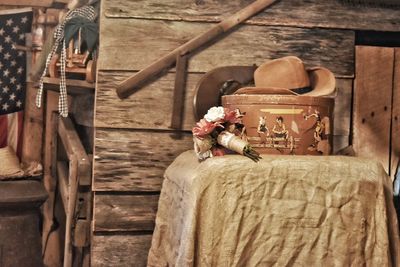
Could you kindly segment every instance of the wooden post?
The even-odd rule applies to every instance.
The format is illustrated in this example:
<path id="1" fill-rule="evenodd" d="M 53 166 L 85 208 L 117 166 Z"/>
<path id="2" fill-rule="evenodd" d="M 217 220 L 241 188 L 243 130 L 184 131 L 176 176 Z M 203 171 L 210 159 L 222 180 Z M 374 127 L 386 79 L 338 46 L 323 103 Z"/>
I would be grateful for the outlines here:
<path id="1" fill-rule="evenodd" d="M 46 115 L 45 120 L 46 124 L 44 136 L 43 152 L 44 156 L 43 163 L 43 169 L 44 175 L 43 180 L 47 193 L 48 191 L 49 197 L 43 206 L 43 240 L 44 264 L 47 266 L 60 266 L 61 262 L 60 233 L 58 229 L 51 232 L 53 223 L 56 184 L 55 177 L 52 176 L 52 147 L 53 149 L 52 141 L 57 129 L 52 122 L 52 116 L 53 112 L 58 110 L 58 95 L 56 92 L 48 91 L 46 99 Z"/>
<path id="2" fill-rule="evenodd" d="M 182 127 L 184 108 L 185 95 L 186 79 L 186 74 L 188 58 L 188 55 L 178 55 L 177 57 L 176 70 L 176 74 L 174 90 L 173 101 L 173 106 L 171 124 L 171 128 L 176 129 L 181 129 Z"/>

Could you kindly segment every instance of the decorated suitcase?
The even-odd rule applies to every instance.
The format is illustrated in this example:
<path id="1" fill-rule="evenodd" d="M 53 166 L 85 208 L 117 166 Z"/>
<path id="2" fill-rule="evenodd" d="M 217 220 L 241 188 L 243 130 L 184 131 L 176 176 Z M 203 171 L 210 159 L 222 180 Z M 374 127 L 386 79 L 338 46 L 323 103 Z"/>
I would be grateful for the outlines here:
<path id="1" fill-rule="evenodd" d="M 234 110 L 243 114 L 242 121 L 245 128 L 243 138 L 247 139 L 253 148 L 259 153 L 274 154 L 315 155 L 329 155 L 331 152 L 332 144 L 334 99 L 327 97 L 317 97 L 296 95 L 274 94 L 236 94 L 234 95 L 227 95 L 222 97 L 222 103 L 224 107 Z"/>

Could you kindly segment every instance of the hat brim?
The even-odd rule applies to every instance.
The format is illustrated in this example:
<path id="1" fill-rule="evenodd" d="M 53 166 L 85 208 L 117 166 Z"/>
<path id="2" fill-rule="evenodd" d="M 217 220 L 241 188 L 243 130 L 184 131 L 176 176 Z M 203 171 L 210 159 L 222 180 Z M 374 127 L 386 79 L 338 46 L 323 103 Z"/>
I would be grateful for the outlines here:
<path id="1" fill-rule="evenodd" d="M 323 67 L 315 67 L 311 68 L 308 68 L 307 71 L 309 76 L 310 82 L 310 86 L 312 89 L 311 91 L 301 95 L 314 96 L 327 96 L 332 94 L 335 92 L 336 82 L 334 74 L 329 70 Z"/>
<path id="2" fill-rule="evenodd" d="M 233 94 L 267 94 L 286 95 L 298 95 L 297 93 L 285 88 L 269 87 L 244 87 L 239 89 Z"/>
<path id="3" fill-rule="evenodd" d="M 253 76 L 256 66 L 225 66 L 216 68 L 208 72 L 201 78 L 197 84 L 195 89 L 193 103 L 195 120 L 201 120 L 207 112 L 211 107 L 221 105 L 221 94 L 220 90 L 223 85 L 226 81 L 233 80 L 240 84 L 239 88 L 244 85 L 250 84 L 253 80 Z"/>

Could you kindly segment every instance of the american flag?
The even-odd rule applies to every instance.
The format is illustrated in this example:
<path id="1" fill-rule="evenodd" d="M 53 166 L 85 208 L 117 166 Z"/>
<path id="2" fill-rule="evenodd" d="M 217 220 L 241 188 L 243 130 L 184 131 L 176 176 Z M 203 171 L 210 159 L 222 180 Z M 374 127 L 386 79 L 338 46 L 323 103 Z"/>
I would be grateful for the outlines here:
<path id="1" fill-rule="evenodd" d="M 0 10 L 0 147 L 11 146 L 19 157 L 21 153 L 22 143 L 23 112 L 26 87 L 26 56 L 24 51 L 18 50 L 18 46 L 25 46 L 25 34 L 31 32 L 32 11 L 25 9 L 17 9 L 13 10 Z"/>

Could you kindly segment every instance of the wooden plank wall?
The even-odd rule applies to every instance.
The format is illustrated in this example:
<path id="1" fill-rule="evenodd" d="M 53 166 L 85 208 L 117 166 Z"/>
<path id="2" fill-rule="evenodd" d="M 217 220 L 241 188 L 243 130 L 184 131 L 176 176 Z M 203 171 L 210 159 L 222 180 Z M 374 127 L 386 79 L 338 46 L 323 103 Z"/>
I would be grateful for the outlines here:
<path id="1" fill-rule="evenodd" d="M 361 46 L 356 46 L 356 75 L 354 87 L 353 122 L 353 146 L 357 156 L 372 158 L 381 162 L 386 171 L 393 179 L 399 163 L 400 150 L 398 134 L 399 134 L 399 102 L 400 52 L 399 48 L 385 47 Z"/>
<path id="2" fill-rule="evenodd" d="M 386 171 L 389 171 L 391 124 L 392 96 L 393 75 L 394 65 L 394 48 L 387 48 L 363 46 L 358 46 L 356 50 L 356 74 L 354 96 L 354 140 L 353 144 L 356 154 L 367 157 L 374 157 L 382 163 Z"/>
<path id="3" fill-rule="evenodd" d="M 362 13 L 358 8 L 344 5 L 336 1 L 298 0 L 283 0 L 227 34 L 195 53 L 189 60 L 183 126 L 183 132 L 176 132 L 169 129 L 172 110 L 174 78 L 174 69 L 154 78 L 152 82 L 130 97 L 122 100 L 116 96 L 115 85 L 173 49 L 208 29 L 211 25 L 251 2 L 250 0 L 241 1 L 181 0 L 160 1 L 154 0 L 102 0 L 100 27 L 100 56 L 96 91 L 94 173 L 93 187 L 94 193 L 94 212 L 92 258 L 92 266 L 145 266 L 147 252 L 150 245 L 158 197 L 165 168 L 182 152 L 192 147 L 190 130 L 194 123 L 192 101 L 195 85 L 206 71 L 221 65 L 245 65 L 260 64 L 268 59 L 291 55 L 300 56 L 308 66 L 322 65 L 332 70 L 337 78 L 337 89 L 334 138 L 336 150 L 349 144 L 352 88 L 354 75 L 355 33 L 356 29 L 395 31 L 399 28 L 400 11 L 377 8 L 363 8 Z"/>

